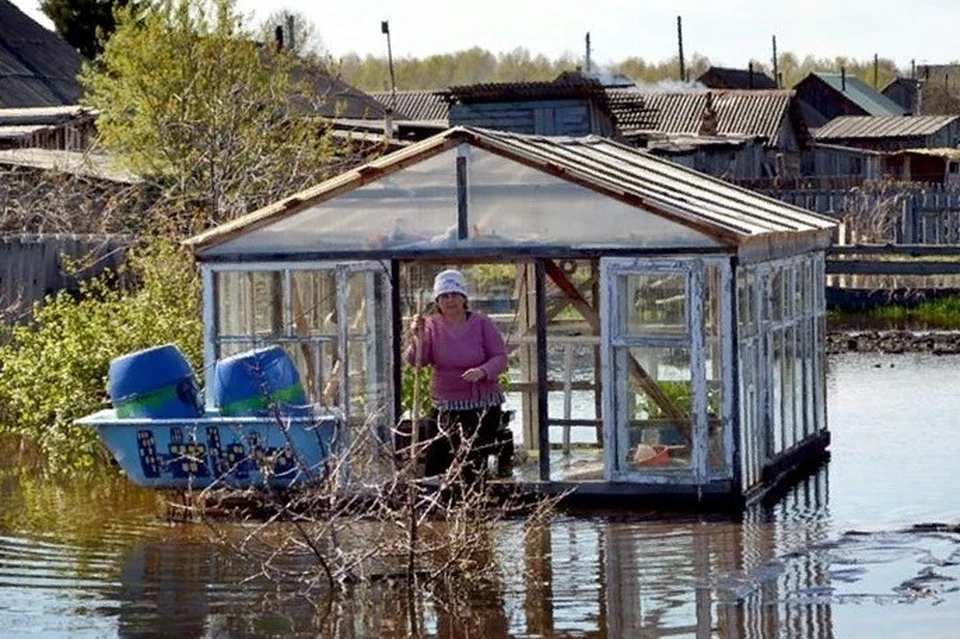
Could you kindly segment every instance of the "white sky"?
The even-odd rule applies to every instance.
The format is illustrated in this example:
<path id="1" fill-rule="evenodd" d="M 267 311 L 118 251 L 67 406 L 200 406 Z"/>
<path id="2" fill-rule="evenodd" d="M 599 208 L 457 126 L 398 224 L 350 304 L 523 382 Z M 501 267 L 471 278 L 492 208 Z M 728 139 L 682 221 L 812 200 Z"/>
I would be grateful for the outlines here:
<path id="1" fill-rule="evenodd" d="M 429 0 L 373 0 L 322 2 L 315 0 L 238 0 L 239 8 L 260 18 L 283 8 L 300 11 L 314 22 L 325 44 L 335 57 L 348 53 L 386 55 L 385 37 L 380 32 L 380 20 L 389 20 L 394 58 L 446 53 L 477 46 L 497 53 L 525 47 L 534 55 L 542 53 L 553 59 L 566 52 L 579 56 L 584 51 L 584 35 L 590 31 L 595 63 L 617 62 L 633 55 L 657 62 L 676 54 L 676 16 L 683 16 L 685 56 L 701 52 L 717 64 L 744 67 L 750 58 L 770 59 L 772 34 L 777 36 L 778 50 L 824 57 L 843 55 L 863 60 L 872 59 L 874 53 L 893 60 L 902 68 L 909 69 L 910 61 L 936 63 L 960 60 L 960 39 L 956 36 L 960 17 L 960 0 L 645 0 L 485 0 L 473 3 Z M 47 27 L 51 24 L 39 11 L 39 0 L 12 0 L 18 6 Z"/>

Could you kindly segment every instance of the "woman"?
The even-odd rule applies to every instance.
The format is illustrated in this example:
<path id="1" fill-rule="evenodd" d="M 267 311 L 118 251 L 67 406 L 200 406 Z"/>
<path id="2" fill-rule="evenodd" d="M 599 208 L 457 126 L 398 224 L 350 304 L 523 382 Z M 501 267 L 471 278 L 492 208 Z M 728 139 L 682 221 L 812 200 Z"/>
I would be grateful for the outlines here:
<path id="1" fill-rule="evenodd" d="M 433 366 L 432 393 L 434 412 L 440 434 L 428 447 L 425 472 L 429 476 L 446 472 L 463 444 L 473 439 L 468 449 L 462 452 L 465 458 L 464 475 L 468 481 L 485 470 L 487 453 L 492 453 L 496 433 L 500 425 L 504 396 L 498 378 L 506 370 L 507 358 L 503 336 L 486 315 L 469 309 L 466 281 L 459 271 L 450 269 L 439 273 L 434 280 L 433 293 L 438 313 L 427 318 L 417 315 L 411 324 L 411 338 L 405 352 L 405 359 L 410 365 Z"/>

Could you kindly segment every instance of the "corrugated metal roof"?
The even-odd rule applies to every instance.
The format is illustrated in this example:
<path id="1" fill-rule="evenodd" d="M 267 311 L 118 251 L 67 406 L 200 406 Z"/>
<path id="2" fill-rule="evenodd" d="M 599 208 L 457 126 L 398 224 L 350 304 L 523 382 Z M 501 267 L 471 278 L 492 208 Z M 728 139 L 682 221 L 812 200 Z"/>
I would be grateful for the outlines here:
<path id="1" fill-rule="evenodd" d="M 648 125 L 631 126 L 630 118 L 625 118 L 629 124 L 620 126 L 625 132 L 637 128 L 665 133 L 697 134 L 700 128 L 702 116 L 707 107 L 708 95 L 717 114 L 718 134 L 763 137 L 771 147 L 779 144 L 780 131 L 785 119 L 789 117 L 794 92 L 787 90 L 766 91 L 762 90 L 696 90 L 676 92 L 663 92 L 616 89 L 607 92 L 616 95 L 610 103 L 615 115 L 621 121 L 618 111 L 637 101 L 641 101 L 651 112 L 649 116 L 654 122 Z"/>
<path id="2" fill-rule="evenodd" d="M 936 133 L 958 119 L 958 115 L 921 115 L 917 116 L 843 116 L 833 119 L 815 132 L 814 137 L 818 140 L 862 138 L 895 138 L 928 136 Z"/>
<path id="3" fill-rule="evenodd" d="M 396 170 L 421 162 L 461 143 L 467 143 L 538 169 L 708 234 L 731 246 L 737 246 L 754 240 L 769 241 L 778 234 L 812 232 L 818 235 L 836 226 L 833 221 L 804 209 L 790 205 L 655 157 L 651 154 L 596 136 L 577 138 L 520 135 L 473 128 L 455 127 L 421 142 L 373 161 L 297 194 L 189 239 L 187 243 L 199 251 L 293 215 L 306 208 L 369 183 L 372 176 L 385 176 Z"/>
<path id="4" fill-rule="evenodd" d="M 855 76 L 848 75 L 844 78 L 843 74 L 814 72 L 813 75 L 856 104 L 870 115 L 877 116 L 889 116 L 902 115 L 906 112 L 902 107 L 888 97 L 877 91 Z"/>
<path id="5" fill-rule="evenodd" d="M 406 119 L 418 121 L 447 121 L 448 117 L 449 105 L 443 95 L 443 90 L 430 91 L 426 90 L 412 90 L 410 91 L 397 91 L 396 96 L 397 104 L 396 108 L 395 119 Z M 369 93 L 385 107 L 391 106 L 391 91 Z"/>
<path id="6" fill-rule="evenodd" d="M 82 89 L 76 77 L 80 72 L 82 59 L 79 53 L 54 33 L 44 28 L 6 0 L 0 0 L 0 107 L 25 107 L 76 104 L 82 93 Z"/>

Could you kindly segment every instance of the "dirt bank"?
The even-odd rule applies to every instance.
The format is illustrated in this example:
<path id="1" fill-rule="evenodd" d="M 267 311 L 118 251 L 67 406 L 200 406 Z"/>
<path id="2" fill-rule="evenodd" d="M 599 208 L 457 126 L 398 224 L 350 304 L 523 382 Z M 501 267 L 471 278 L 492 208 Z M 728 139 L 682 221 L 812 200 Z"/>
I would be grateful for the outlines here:
<path id="1" fill-rule="evenodd" d="M 960 354 L 960 331 L 917 331 L 895 330 L 849 330 L 847 331 L 830 331 L 827 337 L 827 351 L 831 354 L 850 352 L 868 352 L 891 353 L 925 352 L 941 355 L 951 355 Z"/>

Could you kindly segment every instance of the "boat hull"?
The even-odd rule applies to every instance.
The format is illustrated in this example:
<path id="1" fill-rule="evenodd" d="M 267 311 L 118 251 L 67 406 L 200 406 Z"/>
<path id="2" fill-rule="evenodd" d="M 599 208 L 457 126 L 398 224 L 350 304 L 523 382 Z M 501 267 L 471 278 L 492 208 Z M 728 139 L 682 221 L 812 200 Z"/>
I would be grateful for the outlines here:
<path id="1" fill-rule="evenodd" d="M 280 420 L 270 417 L 226 417 L 212 415 L 191 419 L 118 418 L 114 410 L 104 410 L 77 421 L 95 429 L 124 472 L 135 483 L 145 487 L 172 489 L 219 487 L 244 488 L 254 486 L 288 487 L 310 483 L 324 477 L 326 462 L 334 445 L 339 420 L 333 416 L 287 418 Z"/>

